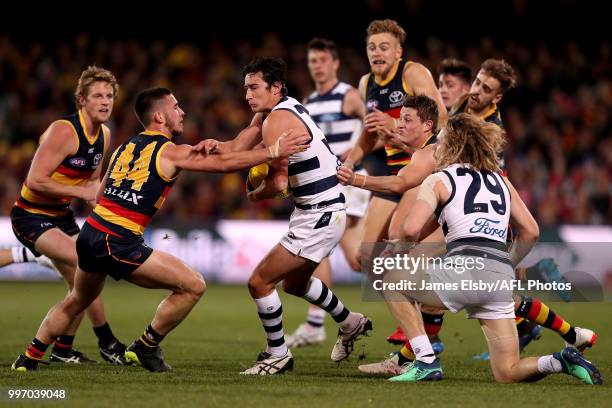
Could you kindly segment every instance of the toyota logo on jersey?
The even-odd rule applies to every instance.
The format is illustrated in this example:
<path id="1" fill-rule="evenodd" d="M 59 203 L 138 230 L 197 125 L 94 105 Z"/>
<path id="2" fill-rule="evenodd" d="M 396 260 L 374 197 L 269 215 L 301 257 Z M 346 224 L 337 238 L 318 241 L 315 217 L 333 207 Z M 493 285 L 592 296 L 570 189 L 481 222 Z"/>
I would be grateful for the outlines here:
<path id="1" fill-rule="evenodd" d="M 403 92 L 399 91 L 393 91 L 389 96 L 389 101 L 393 104 L 399 104 L 403 103 L 405 96 Z"/>

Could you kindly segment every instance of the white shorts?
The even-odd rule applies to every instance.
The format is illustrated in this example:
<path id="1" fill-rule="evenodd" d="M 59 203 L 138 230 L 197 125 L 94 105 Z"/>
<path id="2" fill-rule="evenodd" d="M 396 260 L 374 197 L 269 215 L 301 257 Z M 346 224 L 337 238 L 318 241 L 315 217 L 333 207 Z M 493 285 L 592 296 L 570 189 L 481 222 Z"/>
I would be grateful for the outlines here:
<path id="1" fill-rule="evenodd" d="M 345 186 L 343 191 L 346 198 L 346 211 L 347 215 L 360 218 L 365 216 L 369 203 L 371 192 L 354 186 Z M 355 172 L 358 174 L 367 175 L 367 171 L 364 169 Z"/>
<path id="2" fill-rule="evenodd" d="M 310 260 L 319 264 L 322 259 L 330 255 L 344 234 L 346 222 L 346 211 L 337 205 L 331 205 L 329 212 L 324 209 L 310 210 L 303 210 L 295 208 L 289 220 L 289 231 L 281 238 L 280 243 L 286 249 L 293 254 Z"/>
<path id="3" fill-rule="evenodd" d="M 468 270 L 458 274 L 456 270 L 436 268 L 428 271 L 430 282 L 447 283 L 455 283 L 459 290 L 435 290 L 437 295 L 445 306 L 451 311 L 455 313 L 465 308 L 468 318 L 497 320 L 496 319 L 515 318 L 513 294 L 511 287 L 511 282 L 514 278 L 514 272 L 511 266 L 506 263 L 491 259 L 483 259 L 484 268 Z M 462 285 L 475 285 L 478 284 L 492 284 L 491 289 L 470 288 L 462 290 Z M 466 259 L 466 257 L 460 255 L 449 257 L 456 260 Z"/>

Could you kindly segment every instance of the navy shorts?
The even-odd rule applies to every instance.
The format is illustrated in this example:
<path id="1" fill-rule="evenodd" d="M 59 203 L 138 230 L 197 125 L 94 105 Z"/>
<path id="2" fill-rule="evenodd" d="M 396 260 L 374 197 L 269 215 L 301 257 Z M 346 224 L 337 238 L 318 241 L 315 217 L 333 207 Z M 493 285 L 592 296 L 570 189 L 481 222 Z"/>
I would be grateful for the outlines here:
<path id="1" fill-rule="evenodd" d="M 19 207 L 14 206 L 11 211 L 10 217 L 13 231 L 18 240 L 26 247 L 37 257 L 43 255 L 35 250 L 35 243 L 42 234 L 51 229 L 58 228 L 69 236 L 73 236 L 79 233 L 80 229 L 76 223 L 72 212 L 69 208 L 66 214 L 58 217 L 41 214 L 31 213 Z"/>
<path id="2" fill-rule="evenodd" d="M 122 237 L 104 232 L 99 230 L 87 223 L 85 223 L 81 232 L 76 242 L 76 246 L 79 268 L 85 272 L 92 273 L 103 273 L 107 274 L 116 280 L 127 278 L 135 270 L 146 261 L 153 251 L 153 249 L 144 244 L 144 239 L 140 236 Z"/>

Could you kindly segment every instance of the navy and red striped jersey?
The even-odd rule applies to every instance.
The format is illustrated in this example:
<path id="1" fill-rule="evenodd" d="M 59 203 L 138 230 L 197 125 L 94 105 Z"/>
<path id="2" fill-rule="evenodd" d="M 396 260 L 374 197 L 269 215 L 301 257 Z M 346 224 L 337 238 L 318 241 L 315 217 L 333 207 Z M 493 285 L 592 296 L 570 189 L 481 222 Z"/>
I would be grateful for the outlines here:
<path id="1" fill-rule="evenodd" d="M 391 76 L 385 81 L 380 83 L 375 80 L 374 75 L 369 74 L 366 90 L 365 100 L 368 113 L 372 112 L 374 108 L 384 112 L 390 116 L 396 119 L 400 117 L 400 112 L 407 94 L 412 96 L 412 92 L 403 79 L 403 73 L 406 65 L 412 62 L 400 60 Z M 385 151 L 387 159 L 387 169 L 389 175 L 396 175 L 399 171 L 403 167 L 409 163 L 411 155 L 401 150 L 385 144 Z"/>
<path id="2" fill-rule="evenodd" d="M 80 110 L 78 112 L 57 121 L 71 126 L 78 141 L 78 148 L 75 154 L 67 156 L 50 176 L 54 181 L 67 185 L 81 185 L 87 182 L 103 160 L 105 139 L 104 128 L 102 125 L 96 135 L 87 135 L 84 119 Z M 15 203 L 15 205 L 31 213 L 42 214 L 52 216 L 60 216 L 65 214 L 73 198 L 68 196 L 64 197 L 48 196 L 29 189 L 27 180 L 23 183 L 19 198 Z"/>
<path id="3" fill-rule="evenodd" d="M 172 143 L 169 136 L 153 131 L 146 131 L 131 137 L 114 152 L 109 167 L 109 173 L 103 195 L 87 220 L 91 226 L 109 234 L 121 236 L 142 235 L 146 227 L 154 215 L 162 206 L 176 178 L 168 178 L 161 174 L 159 168 L 159 160 L 162 150 Z"/>

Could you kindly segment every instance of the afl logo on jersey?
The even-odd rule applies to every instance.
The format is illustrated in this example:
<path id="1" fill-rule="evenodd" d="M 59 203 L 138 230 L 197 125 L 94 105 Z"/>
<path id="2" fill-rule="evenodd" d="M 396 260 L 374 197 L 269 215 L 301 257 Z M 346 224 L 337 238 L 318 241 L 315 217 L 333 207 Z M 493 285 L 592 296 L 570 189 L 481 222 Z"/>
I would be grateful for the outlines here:
<path id="1" fill-rule="evenodd" d="M 373 99 L 371 99 L 366 102 L 366 106 L 368 111 L 371 111 L 378 106 L 378 101 Z"/>
<path id="2" fill-rule="evenodd" d="M 397 104 L 401 104 L 404 102 L 405 96 L 403 92 L 399 91 L 393 91 L 389 96 L 389 100 L 393 105 Z"/>
<path id="3" fill-rule="evenodd" d="M 70 165 L 74 166 L 75 167 L 85 167 L 86 163 L 86 159 L 77 157 L 74 157 L 69 160 Z"/>
<path id="4" fill-rule="evenodd" d="M 93 168 L 96 168 L 99 164 L 101 160 L 102 156 L 103 155 L 99 153 L 95 155 L 93 161 Z"/>

